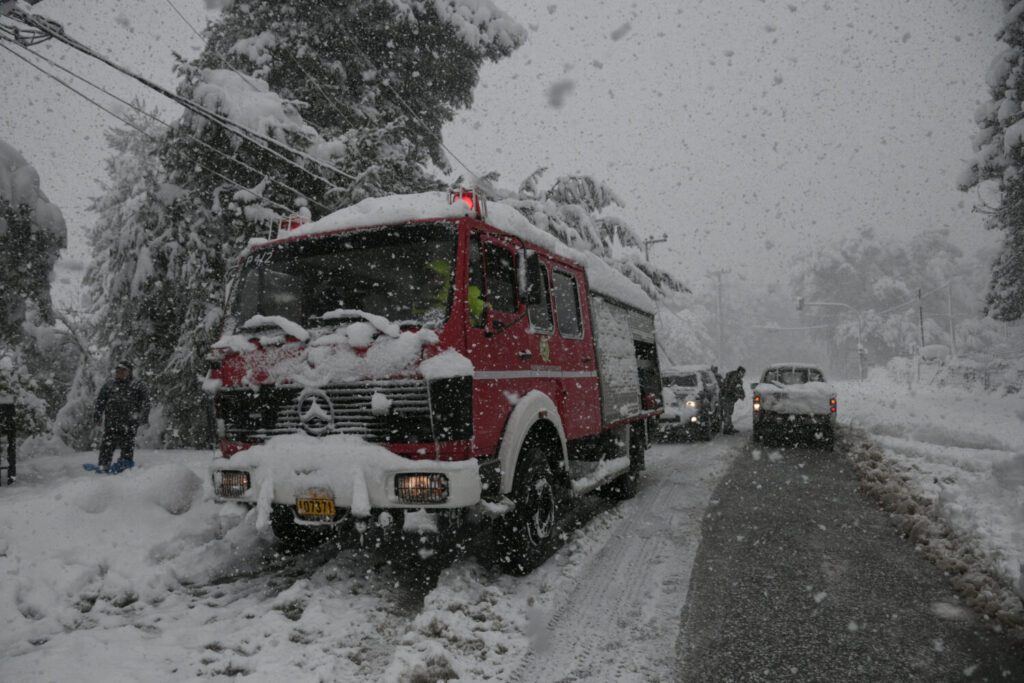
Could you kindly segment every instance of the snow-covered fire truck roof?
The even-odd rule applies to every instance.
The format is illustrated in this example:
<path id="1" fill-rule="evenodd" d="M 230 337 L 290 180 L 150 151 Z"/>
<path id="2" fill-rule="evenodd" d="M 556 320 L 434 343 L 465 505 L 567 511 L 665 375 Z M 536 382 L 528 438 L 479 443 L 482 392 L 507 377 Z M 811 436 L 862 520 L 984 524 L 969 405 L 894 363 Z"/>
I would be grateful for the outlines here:
<path id="1" fill-rule="evenodd" d="M 434 219 L 456 219 L 466 217 L 477 217 L 477 210 L 465 201 L 450 201 L 446 192 L 427 192 L 418 194 L 396 195 L 366 199 L 356 204 L 334 212 L 316 221 L 300 225 L 287 233 L 288 239 L 363 227 L 398 224 L 407 222 Z M 595 254 L 574 249 L 566 245 L 553 236 L 530 223 L 519 211 L 509 205 L 491 201 L 487 205 L 486 223 L 502 231 L 584 266 L 591 291 L 654 315 L 657 309 L 650 297 L 638 286 Z M 264 244 L 267 240 L 254 240 L 250 245 Z"/>

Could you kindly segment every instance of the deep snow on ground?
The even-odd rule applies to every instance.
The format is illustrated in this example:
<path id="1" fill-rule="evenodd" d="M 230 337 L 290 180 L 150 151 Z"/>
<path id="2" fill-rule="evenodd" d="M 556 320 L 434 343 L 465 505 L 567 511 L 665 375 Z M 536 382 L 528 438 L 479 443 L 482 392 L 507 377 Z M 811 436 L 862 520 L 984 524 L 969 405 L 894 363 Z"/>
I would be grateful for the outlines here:
<path id="1" fill-rule="evenodd" d="M 86 473 L 80 465 L 95 459 L 95 453 L 33 457 L 20 466 L 17 486 L 0 488 L 0 515 L 9 522 L 0 527 L 0 653 L 0 681 L 169 681 L 242 676 L 253 681 L 416 680 L 527 680 L 552 670 L 617 671 L 617 680 L 672 679 L 679 610 L 685 599 L 704 509 L 734 450 L 725 439 L 684 451 L 682 446 L 658 446 L 648 454 L 648 479 L 637 498 L 616 505 L 592 495 L 581 504 L 580 526 L 568 525 L 565 545 L 541 568 L 523 578 L 504 576 L 471 557 L 431 567 L 412 553 L 390 556 L 328 545 L 297 555 L 283 555 L 271 537 L 258 531 L 255 513 L 213 503 L 206 472 L 212 454 L 198 451 L 138 451 L 136 469 L 114 476 Z M 625 615 L 615 623 L 606 620 L 609 609 Z"/>
<path id="2" fill-rule="evenodd" d="M 749 401 L 737 405 L 737 423 L 746 433 L 705 443 L 661 445 L 649 452 L 646 478 L 636 499 L 615 505 L 592 498 L 585 502 L 582 527 L 567 529 L 567 543 L 542 567 L 525 578 L 506 577 L 469 556 L 445 565 L 421 565 L 413 553 L 400 557 L 327 546 L 298 555 L 283 555 L 267 532 L 258 532 L 254 513 L 213 503 L 207 473 L 211 453 L 203 451 L 139 451 L 137 468 L 115 477 L 85 473 L 80 464 L 95 461 L 95 453 L 36 456 L 19 463 L 19 482 L 0 489 L 0 680 L 159 681 L 246 676 L 244 680 L 425 680 L 458 676 L 466 680 L 522 680 L 551 671 L 633 680 L 672 679 L 674 661 L 653 661 L 647 653 L 672 649 L 699 537 L 700 521 L 713 488 L 749 435 Z M 836 454 L 850 453 L 867 490 L 893 511 L 894 521 L 916 547 L 947 568 L 968 601 L 1010 634 L 1019 633 L 1021 565 L 1024 560 L 1024 401 L 1016 396 L 993 396 L 952 388 L 898 384 L 879 372 L 862 383 L 839 383 L 840 436 Z M 617 612 L 628 597 L 629 617 L 602 619 Z"/>

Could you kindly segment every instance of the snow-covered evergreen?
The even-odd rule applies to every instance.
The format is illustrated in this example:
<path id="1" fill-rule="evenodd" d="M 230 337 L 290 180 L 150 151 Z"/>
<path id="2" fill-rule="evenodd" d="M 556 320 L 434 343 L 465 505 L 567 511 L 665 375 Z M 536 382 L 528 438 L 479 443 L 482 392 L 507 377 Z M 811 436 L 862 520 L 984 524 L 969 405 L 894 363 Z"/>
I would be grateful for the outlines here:
<path id="1" fill-rule="evenodd" d="M 985 76 L 985 83 L 993 98 L 980 105 L 974 116 L 980 130 L 974 137 L 975 154 L 961 174 L 958 182 L 962 190 L 969 190 L 986 181 L 993 181 L 997 185 L 1000 201 L 997 207 L 980 207 L 989 216 L 987 226 L 1004 232 L 1003 245 L 992 267 L 992 275 L 986 300 L 987 312 L 999 320 L 1014 321 L 1024 317 L 1024 176 L 1020 171 L 1024 162 L 1024 110 L 1021 105 L 1024 94 L 1019 90 L 1024 70 L 1024 3 L 1003 0 L 1007 11 L 999 37 L 1007 46 L 992 61 Z"/>
<path id="2" fill-rule="evenodd" d="M 54 317 L 50 291 L 50 280 L 60 251 L 66 244 L 67 232 L 62 212 L 42 193 L 38 171 L 13 147 L 0 139 L 0 399 L 15 403 L 19 435 L 37 434 L 48 428 L 54 404 L 54 394 L 67 384 L 60 379 L 60 356 L 51 356 L 39 344 L 40 339 L 49 339 Z"/>

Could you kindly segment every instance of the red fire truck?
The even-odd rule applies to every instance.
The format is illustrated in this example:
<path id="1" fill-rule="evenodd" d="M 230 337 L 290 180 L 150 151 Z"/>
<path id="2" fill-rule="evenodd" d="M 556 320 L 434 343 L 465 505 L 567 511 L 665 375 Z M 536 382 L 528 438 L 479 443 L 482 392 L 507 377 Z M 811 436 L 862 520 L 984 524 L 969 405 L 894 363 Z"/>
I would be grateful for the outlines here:
<path id="1" fill-rule="evenodd" d="M 660 380 L 654 333 L 654 304 L 642 290 L 594 255 L 570 249 L 507 205 L 487 202 L 474 190 L 372 198 L 308 224 L 290 220 L 275 239 L 254 240 L 240 257 L 226 307 L 222 336 L 212 348 L 206 387 L 216 398 L 221 455 L 211 469 L 216 498 L 256 506 L 257 525 L 269 525 L 277 536 L 291 541 L 318 537 L 338 527 L 435 530 L 441 538 L 465 529 L 467 520 L 492 519 L 501 564 L 512 573 L 529 572 L 550 553 L 560 516 L 575 498 L 596 490 L 621 499 L 634 496 L 648 443 L 648 421 L 660 413 Z"/>

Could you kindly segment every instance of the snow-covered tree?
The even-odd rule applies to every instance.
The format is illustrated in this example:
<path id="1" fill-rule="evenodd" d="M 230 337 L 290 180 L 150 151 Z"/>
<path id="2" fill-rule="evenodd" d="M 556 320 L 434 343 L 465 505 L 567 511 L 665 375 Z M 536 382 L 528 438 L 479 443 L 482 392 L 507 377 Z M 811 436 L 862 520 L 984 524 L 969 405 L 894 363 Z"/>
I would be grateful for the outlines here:
<path id="1" fill-rule="evenodd" d="M 546 169 L 540 168 L 523 181 L 515 192 L 497 186 L 498 175 L 493 173 L 479 180 L 487 196 L 516 208 L 535 226 L 551 234 L 573 248 L 594 253 L 642 288 L 650 296 L 656 300 L 689 291 L 685 284 L 666 271 L 656 267 L 644 260 L 642 239 L 629 225 L 619 218 L 604 214 L 605 210 L 615 206 L 623 206 L 622 200 L 607 185 L 588 176 L 564 176 L 557 178 L 547 190 L 540 189 L 539 181 Z"/>
<path id="2" fill-rule="evenodd" d="M 204 354 L 217 335 L 226 278 L 233 259 L 250 238 L 264 236 L 277 220 L 303 207 L 316 217 L 369 196 L 441 188 L 432 169 L 448 170 L 440 131 L 459 108 L 469 106 L 481 63 L 506 56 L 525 40 L 525 31 L 487 0 L 454 0 L 422 3 L 405 0 L 367 0 L 330 4 L 309 0 L 254 0 L 226 3 L 219 20 L 207 28 L 207 46 L 198 59 L 179 66 L 181 94 L 194 104 L 167 132 L 154 128 L 141 117 L 135 122 L 146 131 L 115 131 L 110 139 L 116 153 L 107 166 L 110 183 L 93 208 L 101 214 L 93 233 L 94 264 L 86 278 L 99 345 L 109 356 L 130 355 L 165 416 L 164 443 L 202 443 L 208 431 L 198 379 L 205 373 Z"/>
<path id="3" fill-rule="evenodd" d="M 0 140 L 0 397 L 15 402 L 19 434 L 37 434 L 48 427 L 50 415 L 46 412 L 54 403 L 54 390 L 60 387 L 59 358 L 50 357 L 36 342 L 48 336 L 47 331 L 54 321 L 49 282 L 60 251 L 66 244 L 66 226 L 60 210 L 41 192 L 39 174 L 15 148 Z"/>
<path id="4" fill-rule="evenodd" d="M 168 416 L 163 435 L 165 445 L 201 442 L 208 434 L 207 401 L 198 384 L 205 371 L 203 361 L 211 330 L 219 320 L 224 258 L 220 242 L 201 231 L 210 221 L 210 210 L 193 200 L 183 188 L 168 181 L 159 153 L 165 143 L 158 123 L 143 114 L 131 117 L 133 128 L 112 130 L 106 137 L 114 155 L 106 163 L 107 179 L 103 193 L 90 207 L 99 217 L 89 234 L 94 257 L 85 275 L 87 323 L 96 352 L 91 351 L 71 393 L 81 399 L 102 381 L 112 359 L 127 358 L 136 365 L 136 376 L 149 384 L 155 402 L 164 409 L 154 414 Z M 64 424 L 62 429 L 83 432 L 86 426 Z M 79 408 L 72 413 L 84 418 L 87 412 Z"/>
<path id="5" fill-rule="evenodd" d="M 986 181 L 994 181 L 999 193 L 999 204 L 995 207 L 981 207 L 988 215 L 987 227 L 1004 232 L 1003 245 L 994 262 L 986 302 L 987 312 L 997 319 L 1006 321 L 1019 320 L 1024 316 L 1024 176 L 1020 173 L 1024 162 L 1024 93 L 1021 89 L 1024 77 L 1024 2 L 1003 0 L 1007 11 L 1003 26 L 998 36 L 1007 46 L 993 59 L 984 79 L 993 99 L 980 105 L 975 114 L 975 120 L 980 129 L 973 139 L 975 154 L 957 182 L 962 190 L 971 189 Z"/>
<path id="6" fill-rule="evenodd" d="M 45 322 L 53 322 L 50 280 L 59 252 L 66 244 L 66 226 L 60 210 L 50 202 L 41 190 L 38 173 L 15 148 L 0 139 L 0 338 L 10 343 L 22 337 L 21 325 L 26 319 L 27 308 L 34 305 Z"/>
<path id="7" fill-rule="evenodd" d="M 793 290 L 807 302 L 803 320 L 810 324 L 826 324 L 838 361 L 842 363 L 844 354 L 855 354 L 860 340 L 870 363 L 881 363 L 896 355 L 905 355 L 921 346 L 921 308 L 924 308 L 924 344 L 949 344 L 947 286 L 967 269 L 962 252 L 948 241 L 948 231 L 930 231 L 917 234 L 907 245 L 892 238 L 879 238 L 871 228 L 864 228 L 833 246 L 810 253 L 800 261 L 801 266 L 794 276 Z M 955 309 L 961 316 L 974 312 L 974 302 L 966 296 L 965 288 L 954 288 L 948 293 L 955 294 Z M 918 302 L 918 291 L 925 297 Z"/>

